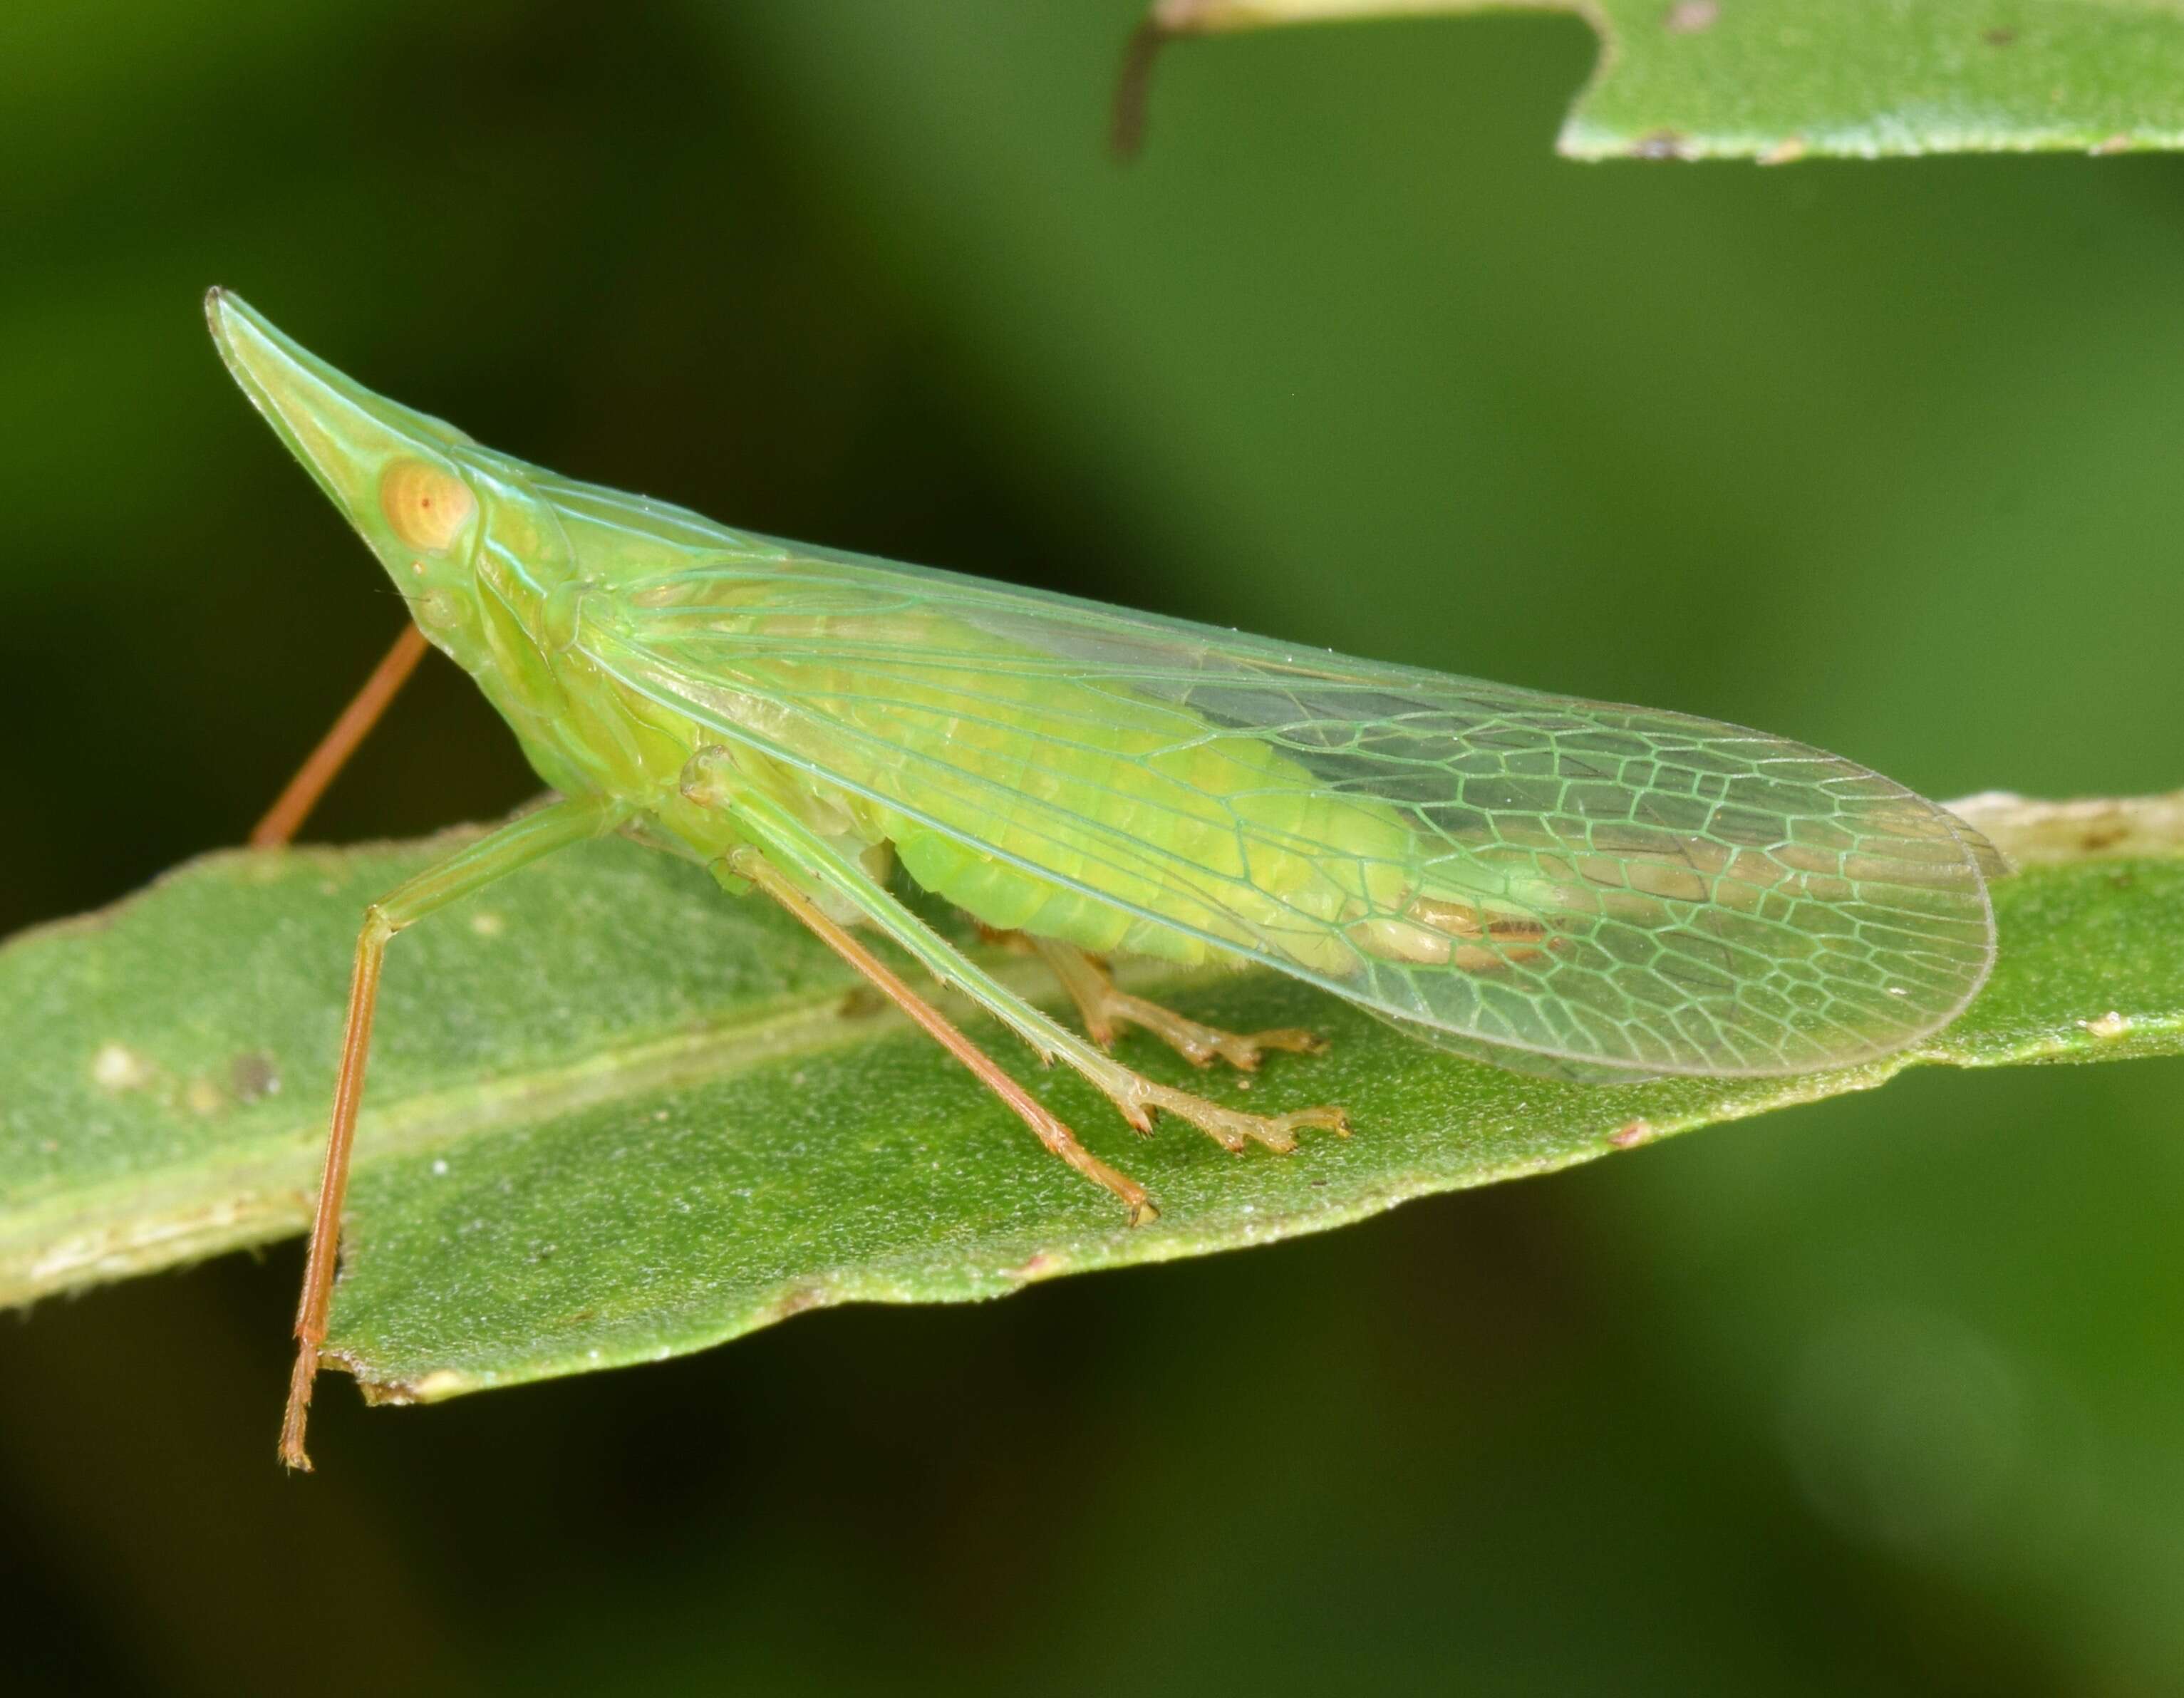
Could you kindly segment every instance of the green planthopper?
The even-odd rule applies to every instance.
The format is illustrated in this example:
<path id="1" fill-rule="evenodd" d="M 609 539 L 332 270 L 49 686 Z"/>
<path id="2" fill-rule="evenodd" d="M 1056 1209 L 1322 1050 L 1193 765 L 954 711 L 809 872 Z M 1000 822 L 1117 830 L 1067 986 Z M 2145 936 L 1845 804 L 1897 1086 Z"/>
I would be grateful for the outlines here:
<path id="1" fill-rule="evenodd" d="M 409 602 L 417 630 L 475 677 L 558 798 L 461 849 L 368 910 L 359 940 L 280 1453 L 296 1467 L 329 1309 L 342 1204 L 384 946 L 404 927 L 560 847 L 616 831 L 700 862 L 732 893 L 757 889 L 794 914 L 1003 1099 L 1050 1149 L 1145 1221 L 1156 1212 L 1143 1187 L 1100 1159 L 848 929 L 868 925 L 1018 1034 L 1040 1058 L 1078 1069 L 1142 1133 L 1159 1112 L 1188 1122 L 1231 1150 L 1292 1150 L 1302 1129 L 1350 1130 L 1339 1108 L 1255 1116 L 1145 1078 L 1107 1052 L 1118 1026 L 1143 1027 L 1197 1063 L 1255 1066 L 1266 1049 L 1312 1050 L 1306 1032 L 1221 1033 L 1121 991 L 1101 961 L 1114 952 L 1257 964 L 1311 982 L 1430 1043 L 1507 1069 L 1585 1082 L 1779 1074 L 1849 1066 L 1910 1045 L 1952 1020 L 1981 987 L 1995 950 L 1986 880 L 2003 863 L 1964 821 L 1892 781 L 1809 746 L 1673 713 L 1592 703 L 1399 666 L 763 537 L 531 466 L 369 392 L 293 343 L 233 295 L 213 291 L 207 312 L 220 353 L 252 401 L 370 546 Z M 887 888 L 893 866 L 989 927 L 1028 938 L 1080 1010 L 1089 1040 L 1002 985 L 904 907 Z"/>

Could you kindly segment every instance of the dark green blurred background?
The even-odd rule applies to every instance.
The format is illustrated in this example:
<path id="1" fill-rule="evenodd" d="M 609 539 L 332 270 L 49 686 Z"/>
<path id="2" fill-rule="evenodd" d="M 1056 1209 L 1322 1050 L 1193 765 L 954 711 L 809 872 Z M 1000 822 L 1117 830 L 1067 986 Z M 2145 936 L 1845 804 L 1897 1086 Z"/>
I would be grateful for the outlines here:
<path id="1" fill-rule="evenodd" d="M 1457 671 L 1747 721 L 1851 754 L 1930 793 L 2131 792 L 2183 783 L 2184 161 L 2036 159 L 1758 169 L 1561 164 L 1550 138 L 1593 48 L 1567 19 L 1323 29 L 1180 47 L 1160 67 L 1147 157 L 1123 171 L 1101 154 L 1104 100 L 1137 1 L 782 0 L 628 6 L 14 0 L 0 9 L 0 612 L 7 927 L 99 905 L 244 830 L 400 623 L 383 579 L 223 376 L 198 313 L 217 281 L 365 381 L 525 456 L 754 526 Z M 695 1360 L 412 1411 L 365 1414 L 338 1383 L 323 1395 L 310 1481 L 272 1465 L 295 1247 L 50 1305 L 0 1329 L 0 1603 L 11 1686 L 175 1691 L 1327 1691 L 2149 1694 L 2184 1690 L 2184 1065 L 1929 1077 L 1277 1250 L 1067 1283 L 986 1308 L 822 1314 Z M 498 722 L 436 660 L 319 816 L 326 837 L 402 834 L 507 809 L 532 788 Z"/>

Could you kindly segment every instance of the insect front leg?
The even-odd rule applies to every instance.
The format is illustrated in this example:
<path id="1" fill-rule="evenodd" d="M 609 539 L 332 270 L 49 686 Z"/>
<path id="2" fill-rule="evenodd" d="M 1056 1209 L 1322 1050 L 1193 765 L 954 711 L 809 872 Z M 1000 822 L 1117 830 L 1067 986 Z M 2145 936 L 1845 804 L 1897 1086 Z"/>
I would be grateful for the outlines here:
<path id="1" fill-rule="evenodd" d="M 1118 1026 L 1137 1026 L 1168 1045 L 1194 1066 L 1204 1068 L 1217 1058 L 1242 1071 L 1256 1071 L 1268 1049 L 1314 1055 L 1326 1049 L 1326 1042 L 1306 1030 L 1286 1027 L 1241 1035 L 1203 1024 L 1154 1002 L 1122 990 L 1099 961 L 1078 948 L 1050 939 L 1034 938 L 1029 940 L 1077 1005 L 1090 1038 L 1103 1049 L 1112 1048 Z"/>
<path id="2" fill-rule="evenodd" d="M 560 801 L 521 816 L 408 881 L 367 909 L 357 944 L 341 1057 L 295 1331 L 298 1346 L 280 1440 L 280 1457 L 290 1468 L 310 1470 L 304 1438 L 312 1389 L 326 1333 L 351 1152 L 363 1090 L 377 990 L 386 947 L 398 931 L 560 848 L 611 830 L 621 816 L 618 804 L 586 799 Z"/>
<path id="3" fill-rule="evenodd" d="M 739 824 L 767 860 L 816 882 L 849 901 L 941 981 L 960 990 L 1019 1035 L 1045 1060 L 1061 1060 L 1103 1091 L 1138 1132 L 1149 1132 L 1155 1112 L 1168 1112 L 1198 1127 L 1234 1154 L 1256 1143 L 1282 1154 L 1296 1149 L 1298 1129 L 1315 1126 L 1347 1135 L 1350 1122 L 1341 1109 L 1324 1106 L 1272 1116 L 1245 1113 L 1145 1078 L 1059 1023 L 988 974 L 911 913 L 837 848 L 765 796 L 752 792 L 733 803 Z"/>

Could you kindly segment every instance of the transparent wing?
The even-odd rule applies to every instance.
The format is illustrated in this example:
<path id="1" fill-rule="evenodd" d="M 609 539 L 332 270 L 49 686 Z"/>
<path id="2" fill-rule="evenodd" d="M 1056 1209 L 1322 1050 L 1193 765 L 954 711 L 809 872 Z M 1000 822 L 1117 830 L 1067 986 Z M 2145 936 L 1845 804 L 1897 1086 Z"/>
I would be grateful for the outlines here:
<path id="1" fill-rule="evenodd" d="M 1994 930 L 1983 875 L 2001 862 L 1969 827 L 1898 784 L 1814 748 L 1682 715 L 1588 702 L 1365 660 L 947 574 L 757 540 L 705 563 L 619 583 L 584 615 L 577 645 L 631 690 L 694 719 L 764 771 L 769 761 L 896 841 L 912 871 L 949 894 L 1030 902 L 1030 929 L 1084 927 L 1113 916 L 1115 945 L 1174 954 L 1180 938 L 1310 979 L 1440 1045 L 1531 1072 L 1589 1078 L 1780 1073 L 1850 1065 L 1905 1046 L 1949 1021 L 1976 992 L 1992 962 Z"/>

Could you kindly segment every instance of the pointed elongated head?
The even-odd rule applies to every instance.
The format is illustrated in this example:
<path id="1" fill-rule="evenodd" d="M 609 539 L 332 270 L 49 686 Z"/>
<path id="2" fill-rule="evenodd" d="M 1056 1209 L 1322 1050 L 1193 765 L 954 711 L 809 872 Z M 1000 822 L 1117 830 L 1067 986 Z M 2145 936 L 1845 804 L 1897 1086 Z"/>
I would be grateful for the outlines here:
<path id="1" fill-rule="evenodd" d="M 506 639 L 515 629 L 532 628 L 545 594 L 568 573 L 568 551 L 549 506 L 527 487 L 521 464 L 477 445 L 454 426 L 371 392 L 290 340 L 236 295 L 215 287 L 205 300 L 209 327 L 227 367 L 266 420 L 378 556 L 428 637 L 476 675 L 507 664 Z"/>

